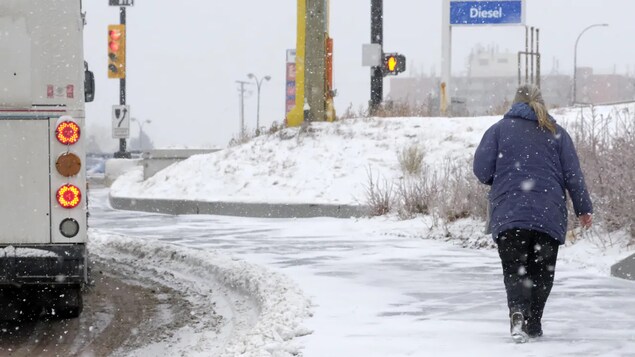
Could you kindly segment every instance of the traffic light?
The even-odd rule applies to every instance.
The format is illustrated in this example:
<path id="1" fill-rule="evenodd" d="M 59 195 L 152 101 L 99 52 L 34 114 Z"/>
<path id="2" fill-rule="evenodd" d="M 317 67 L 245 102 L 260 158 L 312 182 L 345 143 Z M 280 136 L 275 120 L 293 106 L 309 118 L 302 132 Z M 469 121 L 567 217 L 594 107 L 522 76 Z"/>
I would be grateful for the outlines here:
<path id="1" fill-rule="evenodd" d="M 384 55 L 383 68 L 382 66 L 384 76 L 391 75 L 397 75 L 400 73 L 405 71 L 406 67 L 406 60 L 405 56 L 397 53 L 386 53 Z"/>
<path id="2" fill-rule="evenodd" d="M 126 42 L 125 25 L 108 25 L 108 78 L 112 78 L 121 79 L 125 78 L 126 66 Z"/>

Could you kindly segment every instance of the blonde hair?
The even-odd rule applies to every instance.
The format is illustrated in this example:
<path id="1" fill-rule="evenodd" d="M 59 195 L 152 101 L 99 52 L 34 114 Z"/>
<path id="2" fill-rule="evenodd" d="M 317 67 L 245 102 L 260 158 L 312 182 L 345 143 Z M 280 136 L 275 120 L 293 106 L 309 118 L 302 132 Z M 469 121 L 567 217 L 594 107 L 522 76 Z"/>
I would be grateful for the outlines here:
<path id="1" fill-rule="evenodd" d="M 556 127 L 554 123 L 550 118 L 540 90 L 538 87 L 532 84 L 526 84 L 518 87 L 514 100 L 514 104 L 519 103 L 526 103 L 532 108 L 538 118 L 538 122 L 540 127 L 548 130 L 554 134 L 556 133 Z"/>

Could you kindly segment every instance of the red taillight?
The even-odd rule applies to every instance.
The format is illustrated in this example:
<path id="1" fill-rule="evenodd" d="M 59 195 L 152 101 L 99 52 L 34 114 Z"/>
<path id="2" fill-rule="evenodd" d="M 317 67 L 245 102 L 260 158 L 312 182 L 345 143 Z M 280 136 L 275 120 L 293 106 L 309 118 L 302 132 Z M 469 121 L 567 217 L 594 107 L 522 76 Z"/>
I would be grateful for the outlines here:
<path id="1" fill-rule="evenodd" d="M 81 198 L 81 192 L 79 188 L 73 185 L 64 185 L 58 189 L 56 197 L 57 197 L 57 200 L 61 207 L 66 208 L 73 208 L 79 205 Z"/>
<path id="2" fill-rule="evenodd" d="M 79 126 L 75 123 L 70 121 L 66 121 L 59 124 L 56 130 L 56 137 L 59 142 L 65 145 L 70 145 L 75 144 L 79 140 L 80 134 L 80 130 Z"/>

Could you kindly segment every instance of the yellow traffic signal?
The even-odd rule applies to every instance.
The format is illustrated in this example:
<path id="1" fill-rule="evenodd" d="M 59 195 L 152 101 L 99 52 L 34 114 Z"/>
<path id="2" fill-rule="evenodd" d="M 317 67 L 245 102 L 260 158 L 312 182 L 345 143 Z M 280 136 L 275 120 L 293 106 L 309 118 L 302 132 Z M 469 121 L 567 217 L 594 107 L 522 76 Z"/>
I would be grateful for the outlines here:
<path id="1" fill-rule="evenodd" d="M 406 67 L 406 60 L 405 56 L 397 53 L 384 53 L 383 72 L 384 76 L 391 75 L 396 75 L 400 73 L 405 71 Z"/>
<path id="2" fill-rule="evenodd" d="M 108 25 L 108 78 L 122 79 L 125 78 L 126 70 L 126 42 L 125 25 Z"/>
<path id="3" fill-rule="evenodd" d="M 396 60 L 395 56 L 389 56 L 387 60 L 387 67 L 390 72 L 395 72 L 395 71 L 397 64 L 397 58 Z"/>

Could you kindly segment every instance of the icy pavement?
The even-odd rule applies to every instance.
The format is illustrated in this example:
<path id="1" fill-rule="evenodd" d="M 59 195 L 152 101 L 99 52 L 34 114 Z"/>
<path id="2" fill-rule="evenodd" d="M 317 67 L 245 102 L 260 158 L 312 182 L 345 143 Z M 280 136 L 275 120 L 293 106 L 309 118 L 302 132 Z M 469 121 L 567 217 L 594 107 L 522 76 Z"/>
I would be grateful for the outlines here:
<path id="1" fill-rule="evenodd" d="M 495 251 L 460 249 L 448 243 L 416 238 L 427 229 L 421 220 L 400 222 L 383 219 L 254 219 L 213 216 L 172 216 L 111 210 L 107 206 L 106 190 L 96 190 L 92 196 L 91 225 L 103 232 L 127 235 L 135 239 L 159 240 L 180 246 L 230 255 L 288 275 L 300 286 L 315 305 L 314 316 L 304 322 L 314 333 L 298 339 L 304 356 L 390 356 L 635 356 L 635 283 L 599 275 L 588 269 L 559 261 L 552 295 L 547 306 L 543 325 L 546 336 L 524 345 L 515 345 L 509 337 L 505 295 L 498 258 Z"/>

